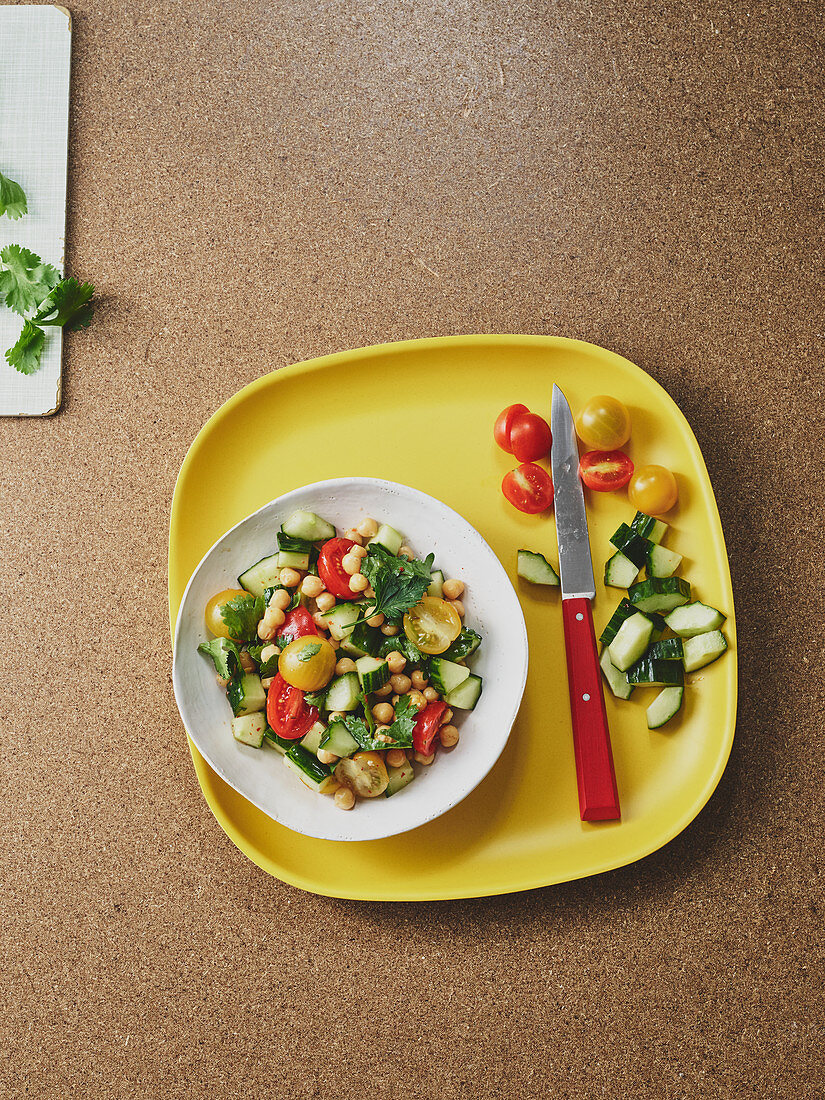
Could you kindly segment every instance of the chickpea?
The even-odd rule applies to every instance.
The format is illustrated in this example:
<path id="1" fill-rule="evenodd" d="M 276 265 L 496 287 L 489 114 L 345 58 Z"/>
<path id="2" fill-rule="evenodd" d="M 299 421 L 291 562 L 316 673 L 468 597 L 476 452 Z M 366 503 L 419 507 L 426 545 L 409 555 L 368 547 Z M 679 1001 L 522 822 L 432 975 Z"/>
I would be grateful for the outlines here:
<path id="1" fill-rule="evenodd" d="M 351 548 L 349 552 L 352 555 L 360 559 L 366 557 L 368 552 L 366 547 L 357 544 Z"/>
<path id="2" fill-rule="evenodd" d="M 278 647 L 272 644 L 268 644 L 262 648 L 261 655 L 261 664 L 265 663 L 280 653 Z"/>
<path id="3" fill-rule="evenodd" d="M 271 641 L 276 635 L 278 630 L 285 620 L 285 614 L 283 610 L 276 608 L 268 608 L 265 613 L 257 628 L 257 632 L 260 639 L 267 642 Z"/>
<path id="4" fill-rule="evenodd" d="M 358 545 L 363 545 L 363 538 L 357 530 L 356 528 L 349 528 L 344 533 L 344 537 L 349 540 L 356 543 Z"/>
<path id="5" fill-rule="evenodd" d="M 215 678 L 218 686 L 222 688 L 226 688 L 228 686 L 229 680 L 217 674 Z"/>
<path id="6" fill-rule="evenodd" d="M 286 611 L 292 600 L 292 594 L 283 589 L 278 589 L 273 594 L 269 601 L 268 608 Z"/>
<path id="7" fill-rule="evenodd" d="M 395 748 L 388 751 L 385 758 L 387 764 L 394 767 L 400 767 L 405 763 L 407 758 L 403 749 Z"/>
<path id="8" fill-rule="evenodd" d="M 417 690 L 422 690 L 428 685 L 428 680 L 420 669 L 412 672 L 411 677 L 412 684 Z"/>
<path id="9" fill-rule="evenodd" d="M 392 688 L 390 683 L 388 682 L 380 688 L 375 690 L 373 694 L 380 698 L 385 698 L 392 694 Z"/>
<path id="10" fill-rule="evenodd" d="M 301 584 L 300 589 L 303 594 L 311 598 L 319 596 L 324 591 L 324 585 L 320 578 L 310 574 L 307 574 Z"/>
<path id="11" fill-rule="evenodd" d="M 393 694 L 392 699 L 392 703 L 394 707 L 397 706 L 398 702 L 399 702 L 401 697 L 397 694 Z M 392 690 L 391 687 L 390 685 L 390 690 Z"/>
<path id="12" fill-rule="evenodd" d="M 372 709 L 372 714 L 377 723 L 388 724 L 392 722 L 394 718 L 394 710 L 391 704 L 383 702 L 375 705 Z"/>
<path id="13" fill-rule="evenodd" d="M 379 613 L 370 617 L 366 620 L 367 624 L 371 627 L 377 628 L 383 625 L 385 621 L 385 617 L 383 613 Z"/>
<path id="14" fill-rule="evenodd" d="M 378 533 L 378 523 L 373 517 L 365 517 L 356 527 L 357 532 L 365 538 L 372 538 Z"/>
<path id="15" fill-rule="evenodd" d="M 425 696 L 419 691 L 415 689 L 413 689 L 406 693 L 408 698 L 410 699 L 411 705 L 415 707 L 416 710 L 420 710 L 424 708 L 426 704 Z"/>
<path id="16" fill-rule="evenodd" d="M 465 608 L 463 602 L 460 600 L 456 599 L 448 601 L 449 605 L 458 613 L 459 617 L 463 618 L 465 615 Z"/>
<path id="17" fill-rule="evenodd" d="M 356 573 L 350 577 L 349 587 L 354 593 L 363 592 L 368 587 L 369 583 L 366 577 L 360 573 Z"/>
<path id="18" fill-rule="evenodd" d="M 391 728 L 387 725 L 380 725 L 376 727 L 375 738 L 377 741 L 389 744 L 392 743 L 392 738 L 388 736 L 387 731 Z"/>
<path id="19" fill-rule="evenodd" d="M 450 724 L 441 726 L 438 734 L 441 744 L 444 748 L 452 748 L 459 742 L 459 730 L 453 725 Z"/>
<path id="20" fill-rule="evenodd" d="M 411 680 L 409 676 L 400 673 L 391 676 L 390 682 L 394 691 L 400 695 L 406 694 L 411 689 Z"/>
<path id="21" fill-rule="evenodd" d="M 465 591 L 465 586 L 463 582 L 457 579 L 449 579 L 444 581 L 442 589 L 443 597 L 448 600 L 458 600 Z"/>
<path id="22" fill-rule="evenodd" d="M 335 754 L 326 750 L 319 748 L 317 754 L 317 759 L 322 763 L 330 765 L 330 764 L 337 763 L 339 757 Z"/>
<path id="23" fill-rule="evenodd" d="M 440 723 L 442 726 L 448 724 L 452 720 L 453 716 L 453 711 L 448 707 L 441 716 Z"/>
<path id="24" fill-rule="evenodd" d="M 386 623 L 380 627 L 382 634 L 388 637 L 395 637 L 399 632 L 399 627 Z"/>
<path id="25" fill-rule="evenodd" d="M 434 702 L 439 698 L 438 693 L 434 688 L 430 687 L 426 687 L 423 691 L 424 699 L 428 702 Z"/>
<path id="26" fill-rule="evenodd" d="M 341 675 L 355 671 L 356 667 L 355 663 L 352 659 L 344 657 L 337 661 L 335 668 L 335 675 Z"/>
<path id="27" fill-rule="evenodd" d="M 351 576 L 360 572 L 360 559 L 350 553 L 346 553 L 341 560 L 341 565 L 345 572 Z"/>
<path id="28" fill-rule="evenodd" d="M 415 761 L 424 766 L 428 766 L 432 764 L 435 758 L 435 753 L 428 754 L 424 754 L 420 752 L 415 752 L 414 757 Z"/>
<path id="29" fill-rule="evenodd" d="M 251 672 L 255 670 L 257 666 L 252 656 L 247 651 L 243 650 L 240 654 L 240 662 L 242 669 L 246 672 Z"/>
<path id="30" fill-rule="evenodd" d="M 408 560 L 414 560 L 414 554 L 410 547 L 402 545 L 398 552 L 398 557 L 406 558 Z"/>
<path id="31" fill-rule="evenodd" d="M 401 652 L 394 650 L 387 655 L 386 660 L 391 674 L 401 673 L 404 669 L 406 665 L 406 660 Z"/>
<path id="32" fill-rule="evenodd" d="M 316 604 L 318 611 L 325 612 L 330 610 L 336 605 L 336 598 L 332 593 L 324 592 L 316 598 Z"/>
<path id="33" fill-rule="evenodd" d="M 364 592 L 365 597 L 369 599 L 374 599 L 376 594 L 374 588 L 370 585 Z"/>
<path id="34" fill-rule="evenodd" d="M 297 570 L 290 568 L 285 568 L 280 571 L 279 579 L 281 584 L 288 588 L 293 588 L 298 586 L 301 581 L 301 575 Z"/>
<path id="35" fill-rule="evenodd" d="M 334 711 L 329 713 L 328 718 L 330 724 L 335 721 L 339 721 L 343 720 L 344 716 L 344 712 L 338 711 Z"/>
<path id="36" fill-rule="evenodd" d="M 324 614 L 320 612 L 316 612 L 312 617 L 315 624 L 318 629 L 325 632 L 329 631 L 329 623 Z"/>
<path id="37" fill-rule="evenodd" d="M 261 679 L 261 685 L 266 691 L 274 681 L 275 677 L 265 677 Z"/>
<path id="38" fill-rule="evenodd" d="M 356 800 L 353 791 L 346 787 L 341 787 L 334 793 L 334 803 L 340 809 L 345 810 L 349 810 L 353 809 Z"/>

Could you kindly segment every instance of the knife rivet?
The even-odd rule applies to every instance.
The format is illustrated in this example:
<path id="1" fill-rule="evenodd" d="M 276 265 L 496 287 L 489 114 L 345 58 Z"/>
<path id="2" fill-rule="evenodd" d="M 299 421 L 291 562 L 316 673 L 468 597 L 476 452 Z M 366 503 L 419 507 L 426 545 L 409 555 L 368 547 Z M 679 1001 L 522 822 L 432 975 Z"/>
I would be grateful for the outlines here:
<path id="1" fill-rule="evenodd" d="M 582 613 L 577 613 L 576 617 L 577 621 L 582 621 L 584 617 Z"/>
<path id="2" fill-rule="evenodd" d="M 584 693 L 582 697 L 583 701 L 587 702 L 590 701 L 591 696 L 587 693 Z"/>

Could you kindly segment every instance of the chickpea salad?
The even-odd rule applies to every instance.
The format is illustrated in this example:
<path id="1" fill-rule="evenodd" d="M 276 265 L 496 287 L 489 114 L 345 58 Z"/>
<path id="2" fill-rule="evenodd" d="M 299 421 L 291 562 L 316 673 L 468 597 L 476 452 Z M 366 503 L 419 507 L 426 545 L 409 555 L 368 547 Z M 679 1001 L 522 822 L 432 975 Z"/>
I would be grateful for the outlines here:
<path id="1" fill-rule="evenodd" d="M 478 632 L 464 625 L 463 583 L 434 568 L 434 554 L 418 560 L 397 530 L 368 516 L 339 536 L 333 525 L 313 512 L 297 510 L 281 526 L 273 553 L 250 566 L 238 578 L 239 588 L 218 592 L 205 607 L 205 624 L 213 638 L 197 647 L 214 662 L 219 685 L 224 688 L 233 713 L 232 734 L 239 743 L 261 749 L 270 746 L 309 789 L 332 798 L 339 809 L 351 810 L 359 799 L 395 795 L 416 778 L 416 765 L 431 766 L 438 751 L 452 749 L 460 739 L 453 711 L 474 709 L 482 692 L 482 679 L 466 665 L 483 640 Z"/>

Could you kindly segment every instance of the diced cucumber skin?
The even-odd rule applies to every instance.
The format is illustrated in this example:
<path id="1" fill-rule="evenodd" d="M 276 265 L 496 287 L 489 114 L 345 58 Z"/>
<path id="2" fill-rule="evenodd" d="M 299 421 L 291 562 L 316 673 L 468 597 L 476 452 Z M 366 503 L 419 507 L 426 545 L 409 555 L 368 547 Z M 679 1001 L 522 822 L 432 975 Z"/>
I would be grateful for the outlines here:
<path id="1" fill-rule="evenodd" d="M 651 545 L 645 564 L 648 578 L 670 578 L 679 567 L 683 559 L 681 555 L 658 545 Z"/>
<path id="2" fill-rule="evenodd" d="M 650 578 L 631 586 L 628 592 L 628 597 L 638 611 L 663 613 L 688 602 L 690 598 L 690 584 L 682 578 L 671 577 L 669 578 Z"/>
<path id="3" fill-rule="evenodd" d="M 684 695 L 684 686 L 665 687 L 649 706 L 646 712 L 648 729 L 659 729 L 672 719 L 682 706 Z"/>
<path id="4" fill-rule="evenodd" d="M 440 570 L 436 570 L 431 573 L 431 584 L 427 590 L 427 594 L 435 597 L 442 598 L 443 594 L 444 573 Z"/>
<path id="5" fill-rule="evenodd" d="M 387 771 L 389 780 L 388 785 L 384 793 L 387 798 L 391 797 L 412 782 L 415 777 L 415 773 L 411 763 L 408 760 L 405 764 L 397 767 L 388 766 Z"/>
<path id="6" fill-rule="evenodd" d="M 629 560 L 640 569 L 645 565 L 652 545 L 645 537 L 633 530 L 626 524 L 621 524 L 608 541 Z"/>
<path id="7" fill-rule="evenodd" d="M 463 627 L 458 637 L 441 656 L 452 661 L 464 660 L 474 654 L 481 644 L 482 638 L 478 633 L 470 628 Z"/>
<path id="8" fill-rule="evenodd" d="M 636 612 L 633 606 L 627 598 L 623 598 L 613 613 L 613 614 L 600 635 L 599 640 L 603 645 L 607 646 L 612 642 L 623 622 Z"/>
<path id="9" fill-rule="evenodd" d="M 430 679 L 434 688 L 443 695 L 447 694 L 462 684 L 470 675 L 469 669 L 463 666 L 442 657 L 433 657 L 430 662 Z"/>
<path id="10" fill-rule="evenodd" d="M 284 763 L 291 770 L 295 772 L 306 786 L 320 794 L 330 786 L 332 778 L 330 768 L 326 765 L 320 763 L 315 756 L 297 744 L 288 750 L 284 757 Z"/>
<path id="11" fill-rule="evenodd" d="M 322 741 L 326 735 L 327 731 L 327 727 L 322 722 L 316 721 L 307 733 L 298 743 L 309 752 L 316 756 Z"/>
<path id="12" fill-rule="evenodd" d="M 681 663 L 673 661 L 652 660 L 645 655 L 627 671 L 628 682 L 635 685 L 654 687 L 681 686 L 684 682 L 684 669 Z"/>
<path id="13" fill-rule="evenodd" d="M 240 743 L 256 748 L 262 747 L 267 726 L 265 715 L 260 711 L 234 717 L 231 724 L 234 739 Z"/>
<path id="14" fill-rule="evenodd" d="M 613 695 L 621 700 L 627 700 L 634 690 L 634 686 L 628 683 L 626 675 L 613 665 L 607 648 L 604 648 L 600 658 L 600 666 L 603 674 Z"/>
<path id="15" fill-rule="evenodd" d="M 530 583 L 551 586 L 560 586 L 560 580 L 556 571 L 542 554 L 525 549 L 518 549 L 517 554 L 517 575 L 522 579 Z"/>
<path id="16" fill-rule="evenodd" d="M 683 647 L 681 639 L 677 638 L 670 638 L 663 641 L 658 641 L 649 647 L 646 655 L 652 659 L 669 660 L 675 660 L 679 661 L 683 659 Z"/>
<path id="17" fill-rule="evenodd" d="M 329 711 L 351 711 L 357 709 L 360 701 L 361 689 L 359 677 L 356 672 L 349 672 L 341 675 L 334 679 L 327 690 L 324 702 L 325 709 Z"/>
<path id="18" fill-rule="evenodd" d="M 617 552 L 605 563 L 604 583 L 609 586 L 621 588 L 629 588 L 634 582 L 640 571 L 638 567 L 621 553 Z"/>
<path id="19" fill-rule="evenodd" d="M 379 689 L 389 681 L 390 673 L 386 660 L 365 656 L 356 660 L 356 671 L 364 693 L 369 694 Z"/>
<path id="20" fill-rule="evenodd" d="M 338 641 L 342 641 L 351 634 L 353 627 L 363 612 L 363 606 L 352 602 L 336 604 L 325 616 L 331 637 Z"/>
<path id="21" fill-rule="evenodd" d="M 294 745 L 294 741 L 283 738 L 276 734 L 271 729 L 267 728 L 265 735 L 265 739 L 279 754 L 283 755 Z"/>
<path id="22" fill-rule="evenodd" d="M 342 721 L 334 721 L 329 725 L 325 738 L 320 742 L 320 747 L 326 751 L 333 753 L 339 757 L 347 757 L 358 751 L 360 747 L 357 741 L 352 736 Z"/>
<path id="23" fill-rule="evenodd" d="M 286 534 L 313 542 L 335 538 L 336 531 L 333 525 L 316 514 L 305 510 L 297 510 L 282 525 L 282 529 Z"/>
<path id="24" fill-rule="evenodd" d="M 726 616 L 716 609 L 697 601 L 676 608 L 666 618 L 667 625 L 674 633 L 683 638 L 688 638 L 720 628 L 726 620 Z"/>
<path id="25" fill-rule="evenodd" d="M 397 555 L 403 543 L 403 536 L 393 528 L 383 523 L 374 537 L 370 539 L 368 545 L 375 544 L 381 544 L 391 555 Z"/>
<path id="26" fill-rule="evenodd" d="M 639 511 L 637 511 L 630 525 L 631 529 L 637 532 L 654 544 L 660 544 L 664 536 L 668 529 L 668 524 L 663 521 Z"/>
<path id="27" fill-rule="evenodd" d="M 280 568 L 291 568 L 303 571 L 307 570 L 309 565 L 309 555 L 305 553 L 300 553 L 281 550 L 278 554 L 278 563 Z"/>
<path id="28" fill-rule="evenodd" d="M 279 584 L 280 566 L 278 560 L 280 555 L 276 553 L 261 559 L 237 577 L 239 586 L 254 596 L 264 596 L 266 589 Z"/>
<path id="29" fill-rule="evenodd" d="M 651 620 L 642 614 L 636 613 L 626 620 L 621 626 L 614 639 L 608 647 L 610 659 L 614 666 L 621 672 L 625 672 L 642 657 L 649 644 L 653 626 Z"/>
<path id="30" fill-rule="evenodd" d="M 694 672 L 709 665 L 725 653 L 728 647 L 725 637 L 718 629 L 684 639 L 683 643 L 684 653 L 683 661 L 685 671 Z"/>
<path id="31" fill-rule="evenodd" d="M 351 642 L 353 646 L 360 649 L 360 655 L 368 655 L 377 657 L 382 644 L 385 639 L 378 628 L 368 626 L 366 622 L 360 622 L 353 630 L 345 641 Z"/>
<path id="32" fill-rule="evenodd" d="M 483 686 L 481 678 L 471 674 L 458 688 L 444 696 L 443 700 L 451 708 L 467 710 L 473 710 L 481 695 Z"/>
<path id="33" fill-rule="evenodd" d="M 282 530 L 277 533 L 276 539 L 279 551 L 290 551 L 308 555 L 310 558 L 314 556 L 316 549 L 312 541 L 291 536 Z"/>
<path id="34" fill-rule="evenodd" d="M 266 704 L 266 695 L 259 676 L 253 673 L 245 673 L 244 675 L 234 677 L 227 687 L 227 697 L 234 714 L 237 717 L 263 710 Z"/>

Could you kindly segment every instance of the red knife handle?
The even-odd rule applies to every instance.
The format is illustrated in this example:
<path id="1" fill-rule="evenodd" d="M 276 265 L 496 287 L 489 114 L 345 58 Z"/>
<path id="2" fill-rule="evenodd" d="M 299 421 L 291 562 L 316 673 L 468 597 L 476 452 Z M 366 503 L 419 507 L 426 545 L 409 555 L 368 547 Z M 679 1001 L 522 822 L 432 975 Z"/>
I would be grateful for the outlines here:
<path id="1" fill-rule="evenodd" d="M 618 820 L 621 816 L 592 617 L 590 600 L 583 597 L 562 600 L 564 633 L 581 819 L 589 821 Z"/>

